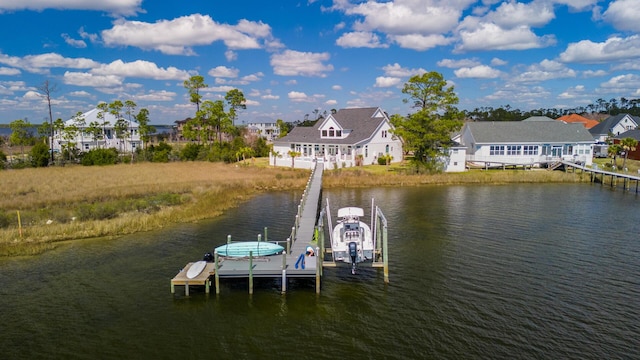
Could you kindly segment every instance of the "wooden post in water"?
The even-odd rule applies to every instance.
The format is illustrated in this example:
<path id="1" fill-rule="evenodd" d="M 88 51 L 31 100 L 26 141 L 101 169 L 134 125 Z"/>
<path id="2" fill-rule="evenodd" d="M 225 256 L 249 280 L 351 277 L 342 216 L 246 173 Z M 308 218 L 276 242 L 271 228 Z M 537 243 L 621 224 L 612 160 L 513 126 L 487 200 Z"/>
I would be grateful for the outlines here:
<path id="1" fill-rule="evenodd" d="M 216 294 L 219 294 L 220 292 L 219 279 L 219 256 L 216 250 L 214 253 L 214 256 L 215 272 L 214 276 L 215 282 L 215 286 Z"/>
<path id="2" fill-rule="evenodd" d="M 287 282 L 286 273 L 286 269 L 283 269 L 282 272 L 282 288 L 281 293 L 284 294 L 286 293 Z"/>
<path id="3" fill-rule="evenodd" d="M 268 232 L 268 228 L 266 227 L 264 227 L 264 240 L 265 242 L 268 241 L 268 236 L 267 238 Z"/>
<path id="4" fill-rule="evenodd" d="M 253 251 L 250 251 L 249 256 L 249 294 L 252 295 L 253 293 Z"/>
<path id="5" fill-rule="evenodd" d="M 230 233 L 227 237 L 227 244 L 230 244 L 231 242 L 231 237 Z"/>
<path id="6" fill-rule="evenodd" d="M 257 237 L 258 240 L 256 241 L 261 242 L 262 236 L 261 234 L 258 234 Z"/>
<path id="7" fill-rule="evenodd" d="M 383 251 L 384 271 L 383 269 L 384 275 L 384 280 L 385 284 L 389 284 L 389 279 L 388 258 L 388 245 L 387 226 L 383 224 L 382 231 Z"/>
<path id="8" fill-rule="evenodd" d="M 320 274 L 321 274 L 322 263 L 320 259 L 318 257 L 320 251 L 319 247 L 316 247 L 316 253 L 315 251 L 316 261 L 316 293 L 320 295 L 321 285 L 321 278 Z"/>

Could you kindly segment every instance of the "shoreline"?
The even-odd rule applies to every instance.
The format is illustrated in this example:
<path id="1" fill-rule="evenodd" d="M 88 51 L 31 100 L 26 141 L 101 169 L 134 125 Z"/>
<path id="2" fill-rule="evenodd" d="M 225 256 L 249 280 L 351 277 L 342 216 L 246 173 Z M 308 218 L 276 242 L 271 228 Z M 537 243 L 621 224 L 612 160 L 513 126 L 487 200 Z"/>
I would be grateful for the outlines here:
<path id="1" fill-rule="evenodd" d="M 0 208 L 15 208 L 24 214 L 22 237 L 16 225 L 0 229 L 0 257 L 10 257 L 42 254 L 64 243 L 104 237 L 111 238 L 134 233 L 154 230 L 175 224 L 212 219 L 258 195 L 271 191 L 303 190 L 310 171 L 270 167 L 264 164 L 237 164 L 191 163 L 119 165 L 99 168 L 87 167 L 47 168 L 6 172 L 0 172 L 0 181 L 11 177 L 16 187 L 13 193 L 0 190 Z M 340 188 L 402 186 L 493 185 L 535 183 L 580 183 L 590 181 L 579 174 L 542 170 L 474 170 L 461 173 L 448 173 L 428 175 L 407 175 L 379 166 L 325 171 L 323 188 Z M 100 207 L 124 209 L 116 212 L 113 218 L 84 220 L 64 220 L 81 210 L 100 213 Z M 59 197 L 47 198 L 45 194 L 60 192 L 68 185 L 70 178 L 86 178 L 89 185 Z M 51 179 L 48 184 L 31 184 L 26 178 L 38 178 L 45 170 Z M 165 198 L 175 199 L 176 203 L 162 204 L 149 210 L 148 204 Z M 47 207 L 45 217 L 37 217 Z M 183 180 L 185 173 L 192 176 Z M 137 207 L 129 208 L 132 201 Z M 103 181 L 116 178 L 113 182 Z M 45 219 L 51 217 L 58 220 Z"/>

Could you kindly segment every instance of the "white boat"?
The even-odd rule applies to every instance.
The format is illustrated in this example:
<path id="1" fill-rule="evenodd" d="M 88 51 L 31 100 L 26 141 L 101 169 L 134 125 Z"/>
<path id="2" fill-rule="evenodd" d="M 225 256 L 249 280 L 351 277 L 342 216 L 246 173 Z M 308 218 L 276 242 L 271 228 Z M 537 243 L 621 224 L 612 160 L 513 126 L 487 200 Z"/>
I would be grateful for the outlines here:
<path id="1" fill-rule="evenodd" d="M 331 238 L 331 246 L 334 261 L 347 263 L 351 264 L 352 272 L 355 275 L 356 264 L 373 260 L 374 252 L 374 245 L 371 227 L 359 219 L 364 216 L 364 209 L 357 207 L 346 207 L 339 209 L 337 214 L 338 218 L 337 223 L 333 230 Z"/>

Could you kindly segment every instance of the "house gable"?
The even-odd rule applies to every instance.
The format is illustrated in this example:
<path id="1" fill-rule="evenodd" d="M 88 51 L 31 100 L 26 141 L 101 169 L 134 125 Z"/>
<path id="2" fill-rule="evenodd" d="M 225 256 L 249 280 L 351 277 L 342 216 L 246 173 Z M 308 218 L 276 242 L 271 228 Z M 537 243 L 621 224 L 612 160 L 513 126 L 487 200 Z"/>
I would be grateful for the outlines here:
<path id="1" fill-rule="evenodd" d="M 320 125 L 318 129 L 319 133 L 319 137 L 323 139 L 341 139 L 347 137 L 351 131 L 344 129 L 332 115 L 328 116 Z"/>

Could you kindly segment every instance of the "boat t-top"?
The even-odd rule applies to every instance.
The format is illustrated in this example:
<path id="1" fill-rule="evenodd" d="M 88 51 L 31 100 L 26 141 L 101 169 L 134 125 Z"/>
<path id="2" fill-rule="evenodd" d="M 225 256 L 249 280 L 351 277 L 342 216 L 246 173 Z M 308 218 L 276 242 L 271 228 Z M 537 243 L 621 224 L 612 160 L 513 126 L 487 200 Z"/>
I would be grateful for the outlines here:
<path id="1" fill-rule="evenodd" d="M 352 274 L 355 274 L 356 264 L 373 260 L 374 246 L 373 239 L 370 227 L 360 219 L 364 214 L 364 209 L 357 207 L 345 207 L 339 209 L 337 214 L 338 218 L 336 226 L 334 227 L 331 239 L 331 245 L 334 261 L 347 263 L 351 264 Z"/>

